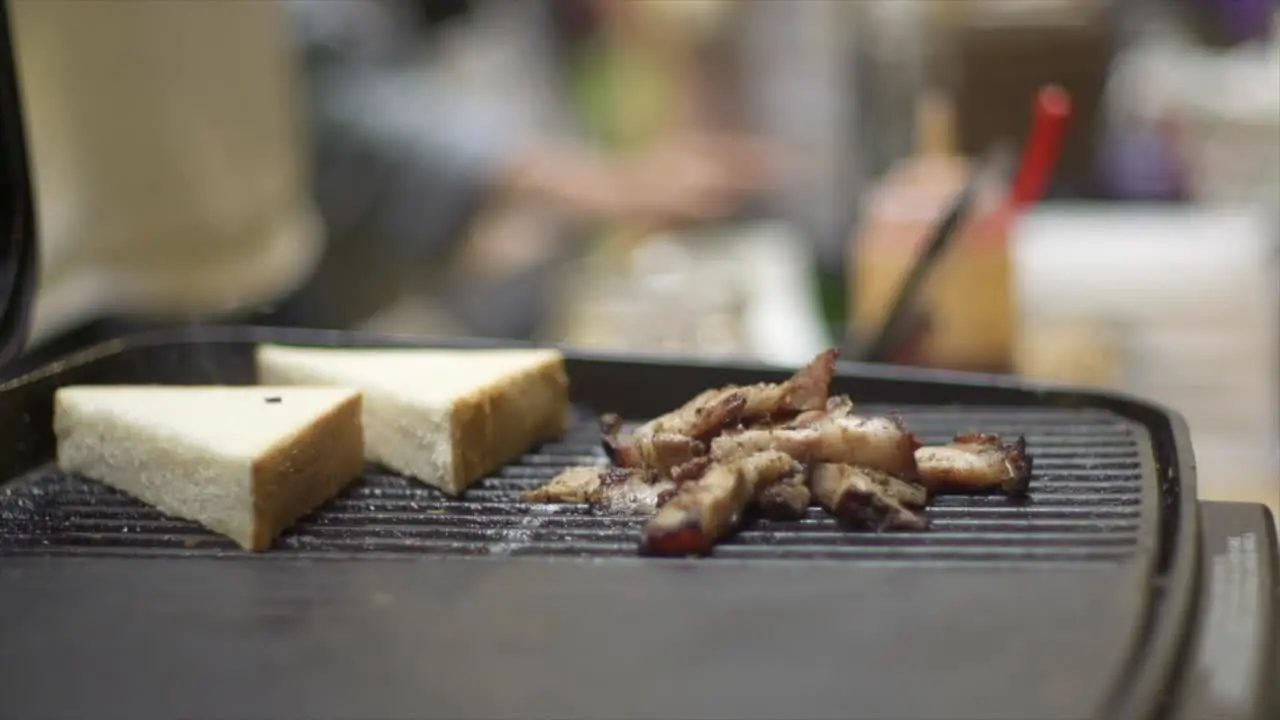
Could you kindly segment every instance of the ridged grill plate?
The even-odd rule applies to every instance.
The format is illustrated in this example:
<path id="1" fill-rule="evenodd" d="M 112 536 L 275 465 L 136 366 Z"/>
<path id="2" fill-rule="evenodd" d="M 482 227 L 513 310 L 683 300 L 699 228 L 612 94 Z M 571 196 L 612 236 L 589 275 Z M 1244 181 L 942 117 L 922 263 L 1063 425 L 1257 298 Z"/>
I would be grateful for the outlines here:
<path id="1" fill-rule="evenodd" d="M 736 537 L 718 547 L 713 557 L 734 559 L 942 561 L 1116 561 L 1136 552 L 1148 494 L 1156 491 L 1143 480 L 1152 476 L 1149 442 L 1141 428 L 1102 410 L 865 406 L 860 413 L 898 412 L 925 443 L 943 443 L 956 433 L 978 431 L 1024 436 L 1035 466 L 1028 499 L 1016 503 L 1002 496 L 940 497 L 927 510 L 933 527 L 925 532 L 874 533 L 846 531 L 820 509 L 812 507 L 804 520 L 781 522 L 753 520 Z M 473 486 L 462 499 L 450 499 L 426 485 L 373 468 L 343 493 L 286 531 L 268 554 L 301 556 L 439 554 L 467 556 L 557 556 L 634 557 L 642 519 L 603 515 L 583 505 L 525 504 L 519 494 L 545 482 L 567 466 L 605 463 L 593 414 L 580 412 L 571 432 L 561 441 L 545 445 Z M 0 487 L 0 554 L 246 555 L 231 542 L 191 522 L 171 518 L 123 494 L 92 481 L 60 474 L 51 463 Z"/>

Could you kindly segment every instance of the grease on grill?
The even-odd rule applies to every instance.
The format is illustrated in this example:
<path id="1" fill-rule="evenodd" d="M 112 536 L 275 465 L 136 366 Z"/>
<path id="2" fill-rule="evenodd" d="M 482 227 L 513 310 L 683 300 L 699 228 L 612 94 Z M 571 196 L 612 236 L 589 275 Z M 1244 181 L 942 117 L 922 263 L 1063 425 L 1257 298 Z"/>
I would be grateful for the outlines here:
<path id="1" fill-rule="evenodd" d="M 1155 481 L 1145 484 L 1141 449 L 1128 424 L 1116 415 L 1096 410 L 968 409 L 897 406 L 913 431 L 927 444 L 940 444 L 973 430 L 1024 434 L 1036 462 L 1025 503 L 1011 504 L 1003 497 L 940 496 L 930 505 L 930 533 L 848 534 L 821 508 L 808 508 L 799 520 L 755 520 L 717 548 L 709 563 L 718 559 L 863 560 L 906 562 L 1114 562 L 1134 554 L 1143 524 L 1143 492 L 1155 492 Z M 633 558 L 642 520 L 633 516 L 595 512 L 586 506 L 526 504 L 519 498 L 571 465 L 606 464 L 596 424 L 585 412 L 566 438 L 529 454 L 474 486 L 463 499 L 453 500 L 420 483 L 370 468 L 364 479 L 284 534 L 267 557 L 386 556 L 420 555 Z M 62 475 L 50 464 L 0 486 L 0 552 L 62 555 L 243 556 L 231 543 L 188 522 L 170 518 L 98 483 Z M 866 406 L 863 411 L 873 415 L 892 409 Z"/>

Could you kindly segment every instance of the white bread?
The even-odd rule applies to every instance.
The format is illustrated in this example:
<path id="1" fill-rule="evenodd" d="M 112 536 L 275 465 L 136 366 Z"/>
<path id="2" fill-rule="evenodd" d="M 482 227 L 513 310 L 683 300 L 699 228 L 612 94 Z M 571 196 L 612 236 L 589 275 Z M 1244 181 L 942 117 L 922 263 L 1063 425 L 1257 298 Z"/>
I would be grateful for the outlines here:
<path id="1" fill-rule="evenodd" d="M 564 358 L 559 351 L 539 349 L 468 350 L 410 349 L 334 349 L 261 345 L 256 354 L 259 382 L 280 385 L 337 385 L 359 389 L 364 395 L 365 458 L 457 496 L 485 475 L 516 458 L 536 444 L 562 435 L 567 427 L 570 408 Z"/>
<path id="2" fill-rule="evenodd" d="M 355 391 L 333 388 L 126 386 L 66 386 L 55 391 L 54 423 L 59 468 L 110 485 L 170 515 L 195 521 L 251 550 L 265 550 L 294 521 L 325 502 L 362 473 L 363 459 L 360 395 Z"/>

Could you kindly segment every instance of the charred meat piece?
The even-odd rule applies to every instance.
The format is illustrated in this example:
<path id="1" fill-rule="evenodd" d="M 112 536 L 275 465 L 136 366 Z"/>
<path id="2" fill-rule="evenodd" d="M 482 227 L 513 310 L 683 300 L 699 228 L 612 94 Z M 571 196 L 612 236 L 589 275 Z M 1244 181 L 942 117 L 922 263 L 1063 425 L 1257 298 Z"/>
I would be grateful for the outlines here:
<path id="1" fill-rule="evenodd" d="M 770 384 L 766 383 L 743 387 L 738 390 L 747 400 L 741 414 L 741 421 L 746 424 L 762 421 L 772 421 L 789 418 L 806 411 L 824 409 L 827 403 L 830 384 L 833 377 L 838 352 L 832 349 L 822 353 L 783 384 Z"/>
<path id="2" fill-rule="evenodd" d="M 925 487 L 870 468 L 861 468 L 864 473 L 872 480 L 881 486 L 903 506 L 912 509 L 922 509 L 928 505 L 930 497 L 929 492 Z"/>
<path id="3" fill-rule="evenodd" d="M 670 478 L 678 483 L 682 483 L 692 481 L 702 477 L 714 462 L 713 458 L 709 455 L 702 455 L 678 466 L 672 469 L 670 473 Z"/>
<path id="4" fill-rule="evenodd" d="M 854 403 L 848 395 L 838 395 L 829 397 L 826 406 L 826 413 L 831 416 L 836 417 L 848 417 L 854 415 Z"/>
<path id="5" fill-rule="evenodd" d="M 833 349 L 823 353 L 782 384 L 765 383 L 742 387 L 732 386 L 703 392 L 676 410 L 644 424 L 629 436 L 621 436 L 621 419 L 611 414 L 602 418 L 602 442 L 607 455 L 615 464 L 627 467 L 648 467 L 670 477 L 674 468 L 706 452 L 705 442 L 728 429 L 747 423 L 776 418 L 789 418 L 806 411 L 825 409 L 837 351 Z"/>
<path id="6" fill-rule="evenodd" d="M 630 475 L 621 483 L 603 483 L 588 497 L 588 502 L 594 506 L 606 511 L 621 514 L 650 516 L 677 494 L 677 485 L 669 480 L 660 480 L 650 483 L 643 476 Z"/>
<path id="7" fill-rule="evenodd" d="M 746 400 L 738 394 L 726 394 L 705 405 L 699 405 L 691 410 L 688 418 L 675 419 L 663 425 L 660 431 L 642 430 L 625 437 L 620 437 L 622 421 L 617 415 L 608 414 L 601 417 L 602 443 L 607 456 L 616 466 L 654 469 L 665 477 L 671 477 L 672 469 L 706 453 L 706 444 L 699 437 L 709 439 L 728 425 L 735 424 Z M 686 432 L 675 432 L 679 428 Z"/>
<path id="8" fill-rule="evenodd" d="M 686 435 L 699 439 L 707 439 L 728 426 L 737 422 L 748 423 L 775 418 L 792 417 L 804 411 L 825 409 L 838 351 L 832 349 L 822 353 L 784 383 L 763 383 L 747 386 L 732 386 L 704 391 L 677 410 L 657 418 L 643 425 L 634 432 L 638 436 L 669 433 Z"/>
<path id="9" fill-rule="evenodd" d="M 697 439 L 707 439 L 717 434 L 726 427 L 739 422 L 749 402 L 744 389 L 728 387 L 723 389 L 704 391 L 678 409 L 642 425 L 634 432 L 633 437 L 643 437 L 664 434 L 684 435 Z"/>
<path id="10" fill-rule="evenodd" d="M 889 482 L 896 479 L 874 470 L 842 464 L 819 464 L 813 468 L 811 482 L 813 495 L 821 505 L 838 518 L 855 526 L 878 530 L 923 530 L 928 528 L 927 518 L 908 507 L 900 493 L 910 495 L 909 500 L 914 503 L 918 497 Z M 910 484 L 897 481 L 905 486 Z"/>
<path id="11" fill-rule="evenodd" d="M 711 456 L 717 460 L 735 457 L 765 450 L 779 450 L 804 463 L 829 463 L 854 464 L 879 470 L 907 479 L 914 479 L 916 471 L 915 451 L 919 444 L 897 417 L 848 417 L 828 417 L 801 428 L 758 428 L 716 438 L 711 445 Z"/>
<path id="12" fill-rule="evenodd" d="M 1022 436 L 1010 444 L 991 434 L 961 434 L 945 446 L 923 447 L 898 416 L 874 417 L 856 415 L 854 402 L 846 395 L 829 395 L 837 352 L 830 349 L 784 382 L 706 389 L 679 408 L 650 421 L 626 436 L 620 416 L 601 416 L 601 439 L 612 466 L 571 468 L 523 497 L 530 502 L 586 503 L 612 513 L 647 516 L 640 543 L 641 553 L 669 556 L 708 554 L 717 542 L 734 532 L 749 509 L 771 520 L 802 519 L 813 500 L 847 524 L 875 530 L 921 530 L 929 527 L 924 512 L 934 493 L 971 493 L 1000 490 L 1012 496 L 1026 493 L 1033 465 Z"/>
<path id="13" fill-rule="evenodd" d="M 608 511 L 627 514 L 652 514 L 661 504 L 674 495 L 677 486 L 673 482 L 657 479 L 652 472 L 644 469 L 597 467 L 575 467 L 562 472 L 545 485 L 525 493 L 523 499 L 530 502 L 559 503 L 587 503 Z"/>
<path id="14" fill-rule="evenodd" d="M 856 473 L 863 480 L 876 484 L 890 497 L 906 508 L 916 510 L 925 508 L 929 502 L 929 491 L 924 487 L 915 483 L 906 481 L 882 471 L 867 467 L 836 464 L 818 464 L 815 469 L 829 466 L 848 469 L 838 471 L 842 473 Z M 829 475 L 833 471 L 829 469 L 823 472 Z"/>
<path id="15" fill-rule="evenodd" d="M 980 434 L 956 435 L 953 442 L 944 446 L 922 447 L 915 451 L 920 483 L 935 493 L 969 493 L 999 490 L 1012 497 L 1024 495 L 1028 487 L 1032 470 L 1032 460 L 1026 453 L 1025 437 L 1020 436 L 1012 443 L 1004 443 L 997 435 Z"/>
<path id="16" fill-rule="evenodd" d="M 604 444 L 606 453 L 612 462 L 620 467 L 649 469 L 657 472 L 666 477 L 671 475 L 672 469 L 684 464 L 704 454 L 707 449 L 705 444 L 688 436 L 670 433 L 659 433 L 653 435 L 639 436 L 633 435 L 624 441 L 617 441 L 606 437 Z"/>
<path id="17" fill-rule="evenodd" d="M 780 481 L 762 488 L 757 494 L 754 503 L 761 516 L 773 520 L 791 520 L 803 518 L 811 501 L 811 492 L 802 474 L 787 476 Z"/>
<path id="18" fill-rule="evenodd" d="M 641 544 L 642 553 L 669 556 L 708 554 L 716 541 L 727 536 L 736 528 L 748 506 L 762 489 L 787 477 L 803 474 L 803 468 L 784 452 L 766 451 L 715 464 L 697 481 L 684 484 L 673 498 L 662 507 L 646 524 Z"/>
<path id="19" fill-rule="evenodd" d="M 791 421 L 782 426 L 786 428 L 798 428 L 810 426 L 831 417 L 849 417 L 853 415 L 854 405 L 851 399 L 846 395 L 828 397 L 825 409 L 802 412 Z"/>
<path id="20" fill-rule="evenodd" d="M 597 490 L 603 481 L 605 475 L 621 475 L 623 481 L 631 475 L 648 476 L 647 471 L 593 466 L 587 467 L 573 467 L 563 471 L 543 486 L 524 493 L 522 497 L 526 502 L 547 503 L 586 503 L 591 494 Z"/>
<path id="21" fill-rule="evenodd" d="M 763 517 L 773 520 L 786 520 L 803 518 L 811 501 L 811 493 L 803 474 L 798 474 L 762 488 L 757 494 L 754 500 L 754 506 Z M 677 483 L 686 483 L 702 477 L 713 465 L 715 461 L 710 455 L 697 458 L 672 470 L 672 479 Z"/>
<path id="22" fill-rule="evenodd" d="M 928 490 L 924 487 L 915 483 L 906 481 L 882 471 L 862 466 L 847 466 L 858 473 L 862 478 L 879 486 L 891 497 L 906 508 L 913 509 L 922 509 L 928 505 L 930 497 Z"/>

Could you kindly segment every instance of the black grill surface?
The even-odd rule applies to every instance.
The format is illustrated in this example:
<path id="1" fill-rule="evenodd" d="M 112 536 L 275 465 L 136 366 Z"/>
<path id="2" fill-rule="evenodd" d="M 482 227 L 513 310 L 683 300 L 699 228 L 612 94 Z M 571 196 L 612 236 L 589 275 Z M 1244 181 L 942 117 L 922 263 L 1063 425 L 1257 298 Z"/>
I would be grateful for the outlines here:
<path id="1" fill-rule="evenodd" d="M 1153 465 L 1146 431 L 1116 415 L 1099 410 L 863 406 L 861 413 L 898 411 L 925 443 L 943 443 L 956 433 L 980 430 L 1008 436 L 1025 435 L 1035 468 L 1028 499 L 1017 503 L 1000 496 L 938 498 L 928 511 L 933 528 L 921 533 L 847 532 L 821 510 L 812 507 L 804 520 L 786 522 L 752 521 L 736 537 L 717 548 L 715 558 L 929 561 L 1118 561 L 1136 552 L 1145 510 L 1154 503 Z M 431 488 L 372 467 L 360 481 L 286 532 L 267 555 L 315 557 L 380 554 L 438 554 L 468 556 L 634 556 L 641 520 L 598 514 L 586 506 L 530 504 L 520 500 L 520 493 L 541 484 L 567 466 L 605 463 L 593 415 L 582 412 L 564 441 L 547 444 L 477 484 L 457 501 Z M 190 522 L 169 518 L 121 493 L 91 481 L 60 474 L 51 463 L 0 487 L 0 553 L 246 556 L 233 543 Z"/>

